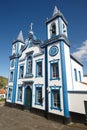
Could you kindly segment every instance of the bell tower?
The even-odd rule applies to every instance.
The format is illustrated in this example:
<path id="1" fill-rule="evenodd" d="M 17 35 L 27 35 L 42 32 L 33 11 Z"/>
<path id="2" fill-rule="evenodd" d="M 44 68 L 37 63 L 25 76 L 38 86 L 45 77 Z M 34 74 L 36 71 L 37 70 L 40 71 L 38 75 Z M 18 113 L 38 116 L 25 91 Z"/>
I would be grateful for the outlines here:
<path id="1" fill-rule="evenodd" d="M 17 80 L 18 66 L 19 58 L 21 54 L 23 46 L 25 45 L 23 38 L 23 35 L 21 30 L 17 38 L 12 44 L 12 53 L 10 57 L 9 56 L 10 60 L 10 66 L 9 81 L 9 85 L 12 87 L 10 88 L 12 92 L 11 93 L 11 97 L 12 103 L 15 103 L 16 93 L 16 88 Z"/>
<path id="2" fill-rule="evenodd" d="M 50 104 L 50 98 L 52 94 L 52 89 L 59 95 L 60 99 L 59 100 L 61 105 L 59 106 L 60 107 L 56 106 L 60 115 L 64 115 L 64 121 L 65 123 L 70 122 L 69 102 L 68 99 L 68 92 L 67 92 L 69 85 L 70 87 L 69 81 L 70 83 L 72 82 L 71 71 L 70 54 L 70 46 L 67 33 L 67 24 L 68 24 L 63 14 L 59 11 L 57 7 L 55 6 L 52 17 L 46 20 L 47 36 L 47 40 L 45 42 L 45 55 L 46 67 L 45 65 L 46 71 L 46 76 L 45 74 L 46 80 L 46 85 L 44 86 L 49 86 L 46 89 L 46 102 L 49 102 L 45 104 L 47 113 L 49 110 L 51 111 L 55 109 L 52 105 L 53 100 L 52 99 Z M 50 93 L 48 94 L 47 90 L 50 90 Z M 59 89 L 60 90 L 60 94 L 58 94 Z M 54 92 L 54 98 L 56 94 Z M 61 94 L 62 96 L 62 97 L 60 96 Z M 51 105 L 51 110 L 50 108 Z M 55 83 L 54 81 L 55 79 Z M 60 100 L 61 98 L 61 102 Z M 51 69 L 48 69 L 49 68 Z M 72 84 L 71 85 L 72 87 Z"/>
<path id="3" fill-rule="evenodd" d="M 52 17 L 46 20 L 46 23 L 47 27 L 46 25 L 47 29 L 47 39 L 50 39 L 56 36 L 61 35 L 65 35 L 63 36 L 67 37 L 67 22 L 63 15 L 60 11 L 61 10 L 57 10 L 59 9 L 55 6 Z"/>

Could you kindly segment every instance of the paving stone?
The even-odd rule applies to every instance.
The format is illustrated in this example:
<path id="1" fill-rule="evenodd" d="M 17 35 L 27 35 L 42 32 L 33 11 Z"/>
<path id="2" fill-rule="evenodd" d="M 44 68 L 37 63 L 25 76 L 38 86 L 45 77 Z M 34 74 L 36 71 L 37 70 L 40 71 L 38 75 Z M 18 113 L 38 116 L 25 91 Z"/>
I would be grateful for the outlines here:
<path id="1" fill-rule="evenodd" d="M 87 126 L 86 126 L 83 124 L 77 124 L 73 123 L 68 125 L 66 125 L 56 122 L 49 120 L 48 120 L 44 117 L 39 116 L 31 113 L 29 112 L 24 111 L 17 109 L 4 106 L 1 106 L 0 109 L 0 130 L 87 130 Z"/>

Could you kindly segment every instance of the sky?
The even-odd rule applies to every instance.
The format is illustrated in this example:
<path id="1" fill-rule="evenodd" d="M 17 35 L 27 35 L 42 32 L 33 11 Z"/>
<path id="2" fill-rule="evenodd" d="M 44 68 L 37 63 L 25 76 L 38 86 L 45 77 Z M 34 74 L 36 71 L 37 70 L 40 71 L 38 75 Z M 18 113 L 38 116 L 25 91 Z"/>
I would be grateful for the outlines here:
<path id="1" fill-rule="evenodd" d="M 56 5 L 58 9 L 62 12 L 68 22 L 68 35 L 70 43 L 70 50 L 71 54 L 72 54 L 81 61 L 84 66 L 84 74 L 87 74 L 87 30 L 87 0 L 0 0 L 0 75 L 3 76 L 8 77 L 9 73 L 9 69 L 10 63 L 9 56 L 11 55 L 12 43 L 17 37 L 20 31 L 21 29 L 25 40 L 27 36 L 30 28 L 30 23 L 32 22 L 34 23 L 33 27 L 33 31 L 34 33 L 40 40 L 45 41 L 47 37 L 46 34 L 46 27 L 45 23 L 46 19 L 51 17 L 52 16 L 55 5 Z"/>

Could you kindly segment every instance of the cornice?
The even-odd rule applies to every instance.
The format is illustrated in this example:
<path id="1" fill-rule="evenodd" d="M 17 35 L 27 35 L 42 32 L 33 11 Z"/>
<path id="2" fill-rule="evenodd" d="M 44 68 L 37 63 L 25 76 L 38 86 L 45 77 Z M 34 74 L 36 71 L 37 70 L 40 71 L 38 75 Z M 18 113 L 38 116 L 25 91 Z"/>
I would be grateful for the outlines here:
<path id="1" fill-rule="evenodd" d="M 44 42 L 43 47 L 47 46 L 48 45 L 52 44 L 58 41 L 64 41 L 70 48 L 69 40 L 65 35 L 61 34 L 59 35 L 58 35 L 52 38 L 45 41 Z"/>
<path id="2" fill-rule="evenodd" d="M 67 26 L 68 24 L 68 23 L 63 14 L 59 11 L 58 13 L 51 17 L 52 18 L 47 19 L 45 23 L 46 23 L 46 25 L 50 22 L 59 17 L 61 17 L 66 24 Z"/>

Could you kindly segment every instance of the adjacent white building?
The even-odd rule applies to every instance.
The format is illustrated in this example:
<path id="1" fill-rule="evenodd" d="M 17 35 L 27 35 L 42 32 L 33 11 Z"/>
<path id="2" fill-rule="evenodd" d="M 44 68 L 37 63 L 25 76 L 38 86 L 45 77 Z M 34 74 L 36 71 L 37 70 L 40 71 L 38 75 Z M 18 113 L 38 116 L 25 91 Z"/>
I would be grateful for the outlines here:
<path id="1" fill-rule="evenodd" d="M 6 99 L 6 90 L 4 89 L 0 89 L 0 100 L 5 99 Z"/>
<path id="2" fill-rule="evenodd" d="M 83 72 L 83 65 L 70 54 L 70 43 L 68 39 L 67 28 L 67 22 L 65 18 L 61 12 L 55 6 L 54 11 L 52 17 L 46 20 L 47 35 L 47 39 L 43 42 L 42 42 L 35 36 L 33 31 L 32 28 L 32 23 L 31 25 L 31 29 L 25 41 L 24 41 L 22 33 L 22 30 L 19 34 L 18 37 L 12 44 L 12 53 L 10 57 L 10 66 L 9 79 L 7 96 L 6 103 L 8 105 L 10 105 L 25 109 L 41 114 L 50 118 L 62 120 L 66 123 L 70 121 L 70 119 L 74 120 L 75 115 L 79 120 L 79 116 L 81 116 L 81 121 L 85 121 L 85 116 L 87 113 L 86 111 L 87 107 L 87 85 L 86 80 L 86 76 L 84 81 Z"/>

